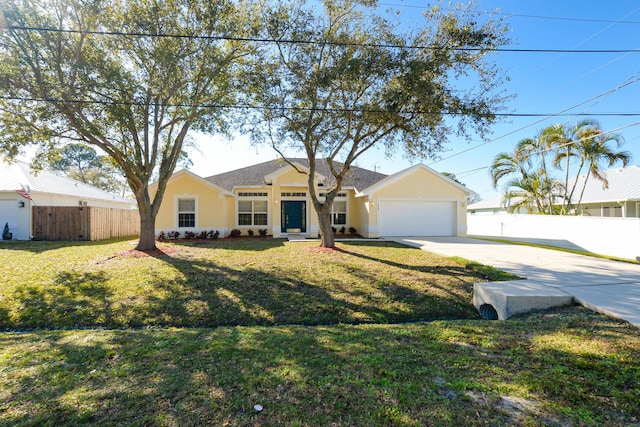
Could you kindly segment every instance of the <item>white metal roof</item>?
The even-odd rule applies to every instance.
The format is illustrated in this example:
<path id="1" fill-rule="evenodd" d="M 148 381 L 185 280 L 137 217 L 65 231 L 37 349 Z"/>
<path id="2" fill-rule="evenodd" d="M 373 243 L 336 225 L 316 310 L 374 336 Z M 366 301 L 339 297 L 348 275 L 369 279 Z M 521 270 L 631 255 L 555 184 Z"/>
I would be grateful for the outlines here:
<path id="1" fill-rule="evenodd" d="M 640 166 L 636 165 L 632 165 L 624 168 L 611 169 L 604 171 L 608 184 L 608 188 L 604 189 L 601 181 L 596 180 L 593 176 L 589 176 L 581 203 L 608 202 L 613 202 L 635 200 L 640 201 Z M 572 198 L 575 203 L 577 203 L 586 178 L 586 174 L 580 176 L 577 181 L 576 189 Z M 572 187 L 573 183 L 569 182 L 569 192 Z"/>
<path id="2" fill-rule="evenodd" d="M 8 163 L 0 158 L 0 191 L 6 191 L 27 190 L 33 193 L 64 195 L 74 196 L 81 198 L 120 202 L 134 204 L 132 200 L 126 199 L 97 188 L 54 173 L 50 171 L 44 170 L 38 172 L 32 171 L 30 165 L 21 161 L 16 161 L 12 163 Z"/>
<path id="3" fill-rule="evenodd" d="M 616 202 L 640 200 L 640 166 L 636 165 L 632 165 L 624 168 L 620 168 L 610 169 L 603 172 L 607 179 L 608 183 L 608 188 L 604 189 L 601 181 L 596 180 L 593 176 L 589 177 L 581 203 L 593 203 Z M 504 196 L 500 194 L 470 205 L 467 210 L 480 209 L 492 209 L 503 208 L 504 200 Z M 586 177 L 586 173 L 578 178 L 576 188 L 572 198 L 574 203 L 578 202 Z M 568 186 L 569 192 L 573 185 L 573 181 L 570 181 Z"/>

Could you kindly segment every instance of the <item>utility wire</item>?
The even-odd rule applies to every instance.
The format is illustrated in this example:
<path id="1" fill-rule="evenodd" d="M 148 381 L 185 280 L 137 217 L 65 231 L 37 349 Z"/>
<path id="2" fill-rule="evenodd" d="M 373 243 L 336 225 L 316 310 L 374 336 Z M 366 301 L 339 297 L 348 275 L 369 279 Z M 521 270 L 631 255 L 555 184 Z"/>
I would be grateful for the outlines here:
<path id="1" fill-rule="evenodd" d="M 525 160 L 531 156 L 543 154 L 547 152 L 561 148 L 580 142 L 595 138 L 601 136 L 616 132 L 628 128 L 640 125 L 640 121 L 629 124 L 607 131 L 603 131 L 597 134 L 584 137 L 574 141 L 573 140 L 566 143 L 562 144 L 552 147 L 541 149 L 537 151 L 533 152 L 527 154 L 521 158 L 516 158 L 513 160 Z M 462 177 L 463 174 L 472 173 L 485 169 L 491 168 L 491 165 L 488 165 L 457 173 L 454 174 L 457 176 Z"/>
<path id="2" fill-rule="evenodd" d="M 440 159 L 436 160 L 429 164 L 430 166 L 440 162 L 460 155 L 476 149 L 504 138 L 545 121 L 549 118 L 564 116 L 581 116 L 584 114 L 591 114 L 598 115 L 593 113 L 569 114 L 565 114 L 567 112 L 592 101 L 609 95 L 631 84 L 640 81 L 640 77 L 635 78 L 640 72 L 636 72 L 629 78 L 626 81 L 611 89 L 594 96 L 586 100 L 565 109 L 557 113 L 550 114 L 544 118 L 531 123 L 490 140 Z"/>
<path id="3" fill-rule="evenodd" d="M 605 23 L 626 24 L 639 25 L 640 21 L 622 21 L 601 19 L 587 18 L 562 17 L 558 16 L 550 16 L 526 14 L 504 13 L 497 11 L 490 12 L 490 13 L 498 16 L 513 17 L 536 19 L 554 20 L 565 21 L 586 22 Z M 431 8 L 417 5 L 409 5 L 389 3 L 377 3 L 381 6 L 387 6 L 412 9 L 416 9 L 427 10 Z M 452 11 L 456 11 L 453 9 L 443 8 L 443 10 Z"/>
<path id="4" fill-rule="evenodd" d="M 398 49 L 402 48 L 432 50 L 436 51 L 447 50 L 476 52 L 481 51 L 521 53 L 560 53 L 607 54 L 640 53 L 640 49 L 538 49 L 516 48 L 492 48 L 470 47 L 440 46 L 411 45 L 405 46 L 397 44 L 356 43 L 336 42 L 320 40 L 284 39 L 239 37 L 224 35 L 215 35 L 176 34 L 110 31 L 63 29 L 51 28 L 18 26 L 10 25 L 3 28 L 11 30 L 91 35 L 100 35 L 124 37 L 174 38 L 189 39 L 218 40 L 246 42 L 281 44 L 318 44 L 351 47 L 371 47 L 393 49 Z"/>
<path id="5" fill-rule="evenodd" d="M 397 112 L 383 109 L 345 108 L 322 108 L 300 107 L 279 107 L 263 105 L 203 104 L 173 103 L 166 103 L 163 107 L 186 108 L 221 109 L 252 110 L 287 111 L 317 111 L 333 113 L 343 113 L 352 112 L 372 114 L 387 114 L 391 113 L 429 115 L 468 116 L 473 114 L 453 110 L 445 111 L 407 110 Z M 121 105 L 128 106 L 146 106 L 148 103 L 131 101 L 110 101 L 52 98 L 21 97 L 15 96 L 0 96 L 0 99 L 25 102 L 39 102 L 56 104 L 76 104 L 117 106 Z M 489 117 L 542 117 L 547 118 L 555 116 L 583 116 L 587 117 L 596 116 L 635 117 L 640 116 L 640 112 L 610 112 L 588 113 L 564 113 L 572 108 L 556 113 L 496 113 L 478 114 L 478 116 Z M 499 138 L 483 143 L 484 144 L 495 141 Z"/>

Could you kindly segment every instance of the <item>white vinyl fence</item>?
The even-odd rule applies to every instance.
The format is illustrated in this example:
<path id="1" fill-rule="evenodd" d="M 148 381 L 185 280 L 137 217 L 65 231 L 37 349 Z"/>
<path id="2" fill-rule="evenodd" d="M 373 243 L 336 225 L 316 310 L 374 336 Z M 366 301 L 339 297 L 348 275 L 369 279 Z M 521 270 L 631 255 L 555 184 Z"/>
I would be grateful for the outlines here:
<path id="1" fill-rule="evenodd" d="M 578 248 L 598 254 L 634 259 L 640 256 L 640 218 L 611 218 L 580 216 L 531 215 L 521 214 L 516 215 L 504 214 L 487 215 L 479 214 L 468 214 L 467 219 L 468 228 L 467 232 L 469 236 L 487 236 L 511 238 L 535 239 L 542 243 L 573 248 Z"/>

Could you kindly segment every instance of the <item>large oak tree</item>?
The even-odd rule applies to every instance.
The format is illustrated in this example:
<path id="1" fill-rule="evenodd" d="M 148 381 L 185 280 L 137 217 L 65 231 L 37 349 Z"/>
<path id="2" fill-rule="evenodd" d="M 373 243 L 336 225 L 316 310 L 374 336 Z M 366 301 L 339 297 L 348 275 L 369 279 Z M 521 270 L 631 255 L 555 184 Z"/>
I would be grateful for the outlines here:
<path id="1" fill-rule="evenodd" d="M 331 207 L 351 166 L 369 149 L 382 145 L 389 154 L 399 149 L 409 156 L 427 158 L 441 151 L 452 134 L 468 136 L 475 132 L 482 135 L 493 121 L 505 98 L 497 88 L 504 78 L 486 57 L 505 42 L 503 24 L 469 10 L 445 11 L 437 7 L 427 11 L 419 27 L 412 30 L 400 29 L 377 13 L 377 2 L 373 0 L 326 0 L 310 5 L 304 1 L 293 0 L 269 10 L 263 19 L 270 39 L 277 40 L 265 61 L 264 89 L 265 125 L 257 134 L 260 140 L 268 139 L 282 155 L 291 147 L 304 151 L 309 161 L 308 183 L 313 204 L 318 216 L 322 247 L 334 247 L 330 218 Z M 324 198 L 317 194 L 314 183 L 317 158 L 326 158 L 332 176 Z"/>
<path id="2" fill-rule="evenodd" d="M 196 1 L 186 0 L 0 0 L 0 149 L 5 155 L 16 156 L 25 145 L 38 144 L 44 154 L 54 152 L 56 146 L 72 142 L 92 145 L 109 155 L 121 170 L 136 199 L 140 215 L 141 233 L 137 249 L 147 250 L 155 248 L 155 218 L 161 204 L 167 183 L 184 151 L 190 129 L 211 133 L 227 130 L 230 113 L 221 106 L 235 105 L 245 85 L 242 81 L 242 65 L 254 45 L 246 40 L 252 37 L 252 9 L 241 1 L 225 0 Z M 152 179 L 159 183 L 153 198 L 147 189 Z"/>

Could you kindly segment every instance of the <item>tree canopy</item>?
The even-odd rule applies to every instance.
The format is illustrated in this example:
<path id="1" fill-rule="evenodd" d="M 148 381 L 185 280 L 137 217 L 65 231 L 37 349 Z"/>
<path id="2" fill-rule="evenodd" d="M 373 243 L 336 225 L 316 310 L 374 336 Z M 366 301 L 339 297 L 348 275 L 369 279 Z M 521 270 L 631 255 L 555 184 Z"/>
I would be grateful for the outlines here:
<path id="1" fill-rule="evenodd" d="M 384 147 L 389 155 L 400 149 L 409 157 L 429 158 L 441 151 L 452 134 L 467 136 L 474 132 L 484 135 L 506 97 L 497 90 L 503 78 L 493 63 L 487 61 L 488 54 L 507 41 L 502 23 L 462 9 L 446 12 L 436 6 L 424 14 L 424 22 L 416 30 L 402 30 L 376 12 L 377 1 L 339 0 L 323 0 L 321 8 L 308 7 L 306 1 L 294 1 L 266 10 L 264 20 L 268 38 L 276 40 L 275 47 L 266 52 L 262 94 L 265 125 L 257 135 L 270 141 L 281 155 L 288 146 L 305 151 L 310 167 L 308 182 L 312 201 L 318 215 L 322 247 L 334 246 L 330 220 L 331 206 L 351 165 L 365 152 L 375 146 Z M 325 158 L 330 166 L 333 181 L 323 197 L 318 197 L 314 182 L 317 158 Z"/>
<path id="2" fill-rule="evenodd" d="M 254 46 L 245 40 L 253 34 L 252 8 L 241 1 L 221 0 L 198 2 L 187 0 L 168 0 L 160 2 L 148 0 L 0 0 L 0 146 L 1 152 L 15 157 L 25 145 L 38 144 L 42 155 L 55 152 L 55 147 L 71 142 L 92 145 L 109 155 L 123 173 L 137 201 L 141 219 L 141 235 L 137 248 L 145 250 L 155 248 L 155 217 L 162 201 L 167 182 L 189 141 L 189 131 L 194 129 L 209 133 L 226 131 L 233 116 L 221 106 L 234 105 L 244 89 L 242 65 Z M 157 191 L 152 196 L 147 189 L 153 177 L 158 181 Z"/>
<path id="3" fill-rule="evenodd" d="M 56 155 L 47 156 L 48 160 L 47 165 L 49 169 L 61 172 L 73 179 L 93 186 L 109 192 L 123 196 L 126 194 L 126 184 L 122 175 L 117 169 L 109 156 L 99 155 L 93 147 L 83 144 L 73 143 L 64 146 Z"/>

